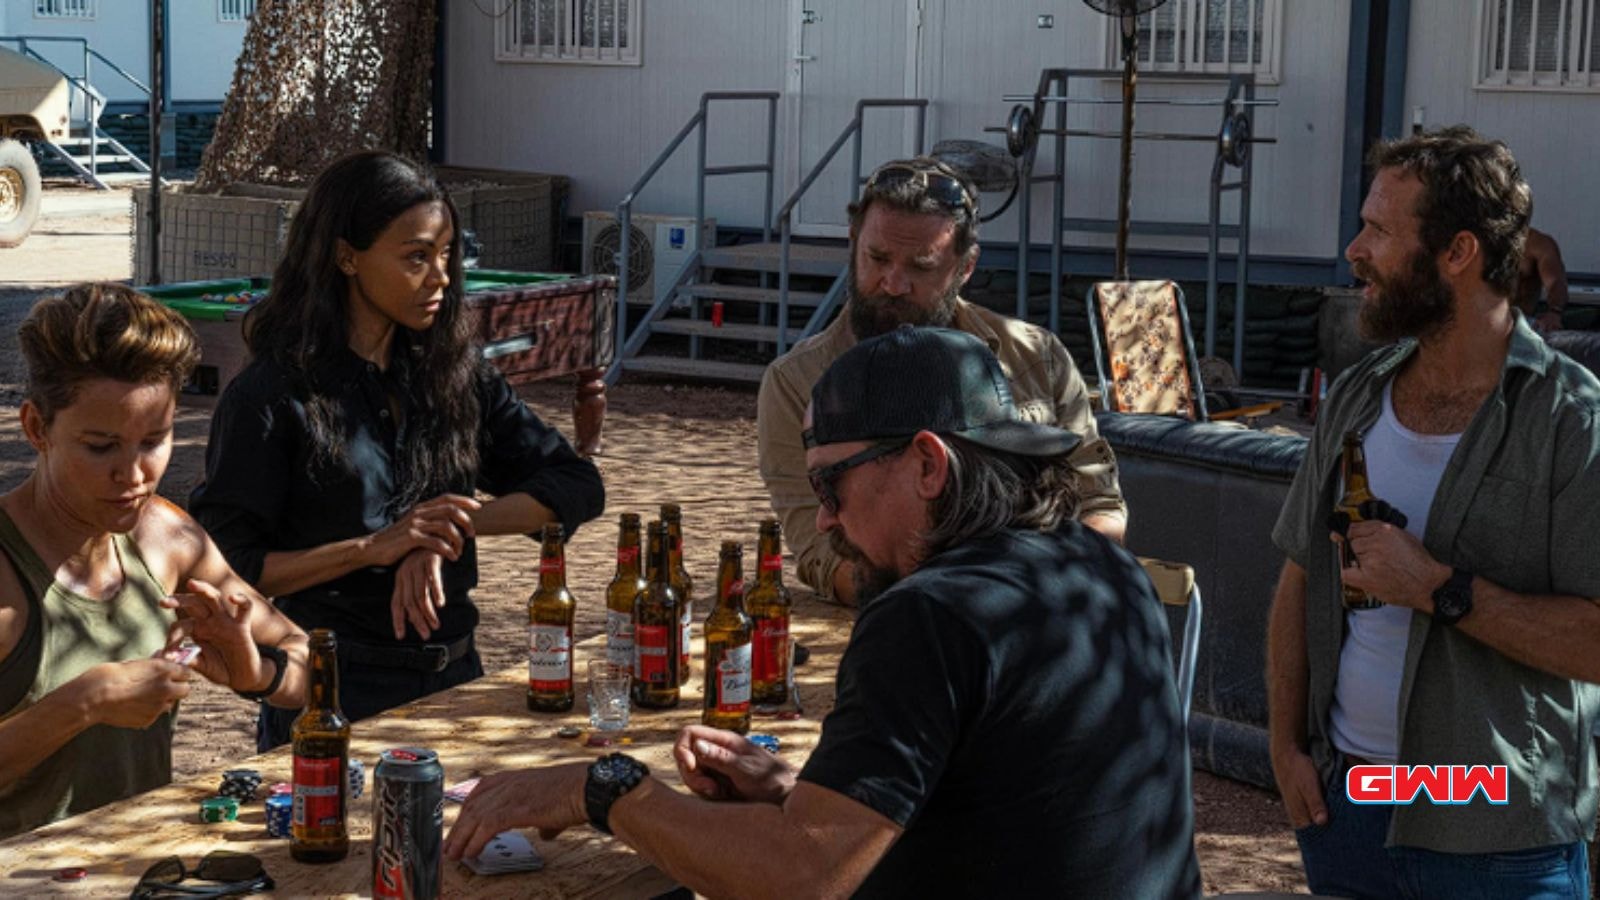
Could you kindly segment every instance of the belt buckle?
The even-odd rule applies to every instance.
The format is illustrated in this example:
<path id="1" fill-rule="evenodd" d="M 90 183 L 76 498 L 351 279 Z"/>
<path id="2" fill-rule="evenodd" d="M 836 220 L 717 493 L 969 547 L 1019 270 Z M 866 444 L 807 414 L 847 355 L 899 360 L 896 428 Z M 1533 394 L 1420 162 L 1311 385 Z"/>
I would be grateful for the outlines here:
<path id="1" fill-rule="evenodd" d="M 423 644 L 422 651 L 435 655 L 436 659 L 433 670 L 434 673 L 441 673 L 447 668 L 450 662 L 450 649 L 447 645 L 437 644 Z"/>

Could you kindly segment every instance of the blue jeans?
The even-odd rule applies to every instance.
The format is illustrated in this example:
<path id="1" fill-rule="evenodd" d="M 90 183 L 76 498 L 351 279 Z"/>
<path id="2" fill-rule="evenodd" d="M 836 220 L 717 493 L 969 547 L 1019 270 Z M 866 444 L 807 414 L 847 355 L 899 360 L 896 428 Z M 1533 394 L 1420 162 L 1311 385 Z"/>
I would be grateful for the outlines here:
<path id="1" fill-rule="evenodd" d="M 1384 848 L 1392 807 L 1350 803 L 1345 795 L 1341 768 L 1335 786 L 1324 788 L 1329 823 L 1297 829 L 1295 835 L 1300 848 L 1308 885 L 1313 894 L 1341 897 L 1416 900 L 1467 900 L 1557 898 L 1580 900 L 1589 896 L 1587 847 L 1581 842 L 1504 853 L 1450 854 L 1409 847 Z"/>

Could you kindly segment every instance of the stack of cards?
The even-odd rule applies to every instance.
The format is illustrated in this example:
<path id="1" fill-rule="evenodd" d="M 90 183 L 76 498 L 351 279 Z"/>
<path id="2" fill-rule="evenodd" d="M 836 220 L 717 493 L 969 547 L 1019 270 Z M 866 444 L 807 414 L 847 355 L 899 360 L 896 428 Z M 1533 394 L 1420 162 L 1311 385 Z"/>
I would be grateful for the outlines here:
<path id="1" fill-rule="evenodd" d="M 461 861 L 477 875 L 492 875 L 541 870 L 544 864 L 543 859 L 519 831 L 506 831 L 495 836 L 477 858 L 467 858 Z"/>

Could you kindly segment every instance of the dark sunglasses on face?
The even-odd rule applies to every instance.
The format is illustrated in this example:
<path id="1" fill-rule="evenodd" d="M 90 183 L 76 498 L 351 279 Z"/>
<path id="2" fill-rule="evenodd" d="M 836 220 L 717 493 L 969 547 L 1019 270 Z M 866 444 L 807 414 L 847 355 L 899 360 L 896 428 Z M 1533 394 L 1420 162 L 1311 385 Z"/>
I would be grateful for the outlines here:
<path id="1" fill-rule="evenodd" d="M 951 211 L 965 210 L 969 213 L 974 211 L 975 205 L 964 184 L 957 178 L 936 170 L 919 168 L 905 165 L 884 166 L 872 174 L 865 188 L 866 193 L 887 190 L 903 184 L 912 184 Z"/>
<path id="2" fill-rule="evenodd" d="M 214 898 L 243 895 L 272 890 L 275 884 L 258 858 L 252 855 L 223 850 L 206 854 L 192 871 L 186 869 L 180 858 L 173 856 L 162 859 L 147 869 L 131 894 L 132 900 L 153 900 L 157 898 L 203 897 Z M 185 885 L 180 883 L 190 877 L 215 883 L 202 885 Z"/>
<path id="3" fill-rule="evenodd" d="M 901 451 L 910 444 L 910 438 L 875 444 L 859 452 L 834 463 L 808 471 L 810 484 L 821 505 L 832 514 L 838 515 L 840 504 L 836 486 L 838 478 L 851 469 L 876 459 Z M 809 430 L 805 435 L 809 447 L 810 443 Z"/>

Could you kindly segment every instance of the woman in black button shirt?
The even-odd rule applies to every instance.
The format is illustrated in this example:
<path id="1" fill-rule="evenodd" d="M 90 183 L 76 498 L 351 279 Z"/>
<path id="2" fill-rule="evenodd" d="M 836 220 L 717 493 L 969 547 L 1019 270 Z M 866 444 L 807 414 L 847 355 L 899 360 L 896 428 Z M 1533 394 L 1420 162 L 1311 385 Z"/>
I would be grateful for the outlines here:
<path id="1" fill-rule="evenodd" d="M 523 405 L 473 344 L 463 298 L 458 215 L 441 186 L 416 164 L 390 153 L 362 152 L 338 160 L 317 176 L 295 218 L 268 297 L 250 312 L 243 330 L 253 360 L 227 387 L 213 416 L 204 481 L 191 495 L 191 511 L 210 532 L 233 566 L 303 628 L 333 628 L 340 637 L 341 705 L 356 720 L 477 677 L 483 670 L 471 637 L 479 615 L 468 594 L 477 581 L 474 535 L 538 532 L 548 521 L 560 521 L 567 535 L 603 510 L 604 492 L 597 469 Z M 294 715 L 263 708 L 257 743 L 264 749 L 285 742 Z M 481 505 L 471 497 L 477 489 L 498 498 Z"/>

